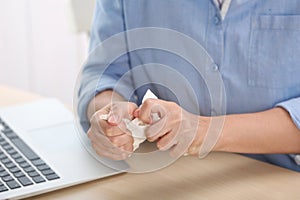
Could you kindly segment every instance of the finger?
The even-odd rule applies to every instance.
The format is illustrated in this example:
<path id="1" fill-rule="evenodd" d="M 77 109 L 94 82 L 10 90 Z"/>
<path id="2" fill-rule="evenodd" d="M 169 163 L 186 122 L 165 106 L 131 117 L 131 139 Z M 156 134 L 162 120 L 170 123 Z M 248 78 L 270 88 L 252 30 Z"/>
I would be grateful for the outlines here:
<path id="1" fill-rule="evenodd" d="M 176 139 L 175 134 L 174 132 L 170 132 L 166 134 L 157 142 L 157 148 L 160 150 L 164 151 L 169 149 L 177 143 Z"/>
<path id="2" fill-rule="evenodd" d="M 139 117 L 140 113 L 139 115 L 140 109 L 138 107 L 134 112 L 133 114 L 134 118 L 139 118 Z"/>
<path id="3" fill-rule="evenodd" d="M 170 150 L 170 156 L 174 158 L 179 158 L 181 156 L 187 151 L 188 147 L 186 144 L 179 142 L 179 143 L 173 146 Z"/>
<path id="4" fill-rule="evenodd" d="M 98 124 L 95 123 L 95 122 L 90 126 L 93 127 L 97 127 L 96 129 L 103 134 L 107 136 L 116 136 L 121 135 L 125 133 L 126 134 L 131 135 L 131 132 L 128 130 L 126 125 L 124 121 L 122 119 L 122 122 L 117 125 L 112 125 L 107 122 L 108 121 L 102 120 L 98 122 L 100 123 Z"/>
<path id="5" fill-rule="evenodd" d="M 126 154 L 122 154 L 124 153 L 119 154 L 115 154 L 108 151 L 103 150 L 99 149 L 96 148 L 95 151 L 98 155 L 104 157 L 109 158 L 115 160 L 124 160 L 129 156 Z"/>
<path id="6" fill-rule="evenodd" d="M 104 131 L 104 135 L 105 135 L 109 137 L 118 136 L 123 135 L 123 134 L 131 136 L 131 132 L 128 130 L 127 130 L 125 126 L 127 125 L 120 124 L 122 125 L 115 126 L 111 126 L 107 127 Z"/>
<path id="7" fill-rule="evenodd" d="M 138 115 L 138 118 L 142 120 L 144 123 L 151 124 L 153 123 L 152 114 L 153 113 L 158 113 L 158 114 L 160 118 L 164 116 L 165 114 L 166 113 L 164 108 L 163 107 L 162 102 L 161 100 L 153 99 L 148 99 L 144 101 L 144 102 L 141 106 L 136 112 L 135 110 L 135 115 L 139 114 Z"/>
<path id="8" fill-rule="evenodd" d="M 110 145 L 110 147 L 104 146 L 103 143 L 98 143 L 92 142 L 92 146 L 94 150 L 95 150 L 98 155 L 104 156 L 112 158 L 113 157 L 119 157 L 121 159 L 128 157 L 130 154 L 130 152 L 127 152 L 117 147 L 113 146 L 113 144 Z"/>
<path id="9" fill-rule="evenodd" d="M 127 158 L 130 154 L 132 152 L 125 152 L 121 149 L 115 146 L 106 136 L 102 134 L 97 131 L 95 131 L 91 128 L 90 128 L 87 133 L 89 138 L 90 138 L 92 145 L 98 155 L 110 158 L 116 160 L 123 160 Z"/>
<path id="10" fill-rule="evenodd" d="M 90 121 L 91 125 L 92 126 L 90 128 L 94 131 L 96 131 L 103 134 L 105 133 L 107 128 L 113 126 L 109 124 L 108 125 L 107 121 L 101 118 L 102 113 L 100 112 L 95 113 L 93 116 L 92 116 Z"/>
<path id="11" fill-rule="evenodd" d="M 104 135 L 97 132 L 91 131 L 89 129 L 88 136 L 92 143 L 96 144 L 100 144 L 105 147 L 107 148 L 111 148 L 113 145 L 108 138 Z"/>
<path id="12" fill-rule="evenodd" d="M 124 145 L 119 148 L 127 152 L 127 153 L 131 153 L 129 154 L 133 153 L 133 144 L 129 143 L 128 143 Z"/>
<path id="13" fill-rule="evenodd" d="M 108 122 L 113 124 L 117 124 L 121 123 L 124 118 L 132 120 L 134 116 L 133 115 L 134 111 L 137 109 L 137 105 L 133 103 L 129 102 L 127 102 L 119 103 L 121 102 L 112 104 L 111 111 L 110 109 L 109 115 Z"/>
<path id="14" fill-rule="evenodd" d="M 133 142 L 133 137 L 126 134 L 124 134 L 122 135 L 110 137 L 108 137 L 109 139 L 115 146 L 120 147 L 127 144 L 131 144 L 132 146 Z"/>
<path id="15" fill-rule="evenodd" d="M 188 154 L 193 155 L 198 155 L 199 151 L 200 151 L 201 143 L 195 140 L 188 149 L 188 151 L 187 149 Z"/>
<path id="16" fill-rule="evenodd" d="M 152 142 L 156 140 L 160 137 L 162 137 L 166 134 L 171 131 L 171 127 L 167 125 L 167 117 L 164 117 L 162 118 L 147 128 L 145 134 L 148 140 L 148 141 Z"/>
<path id="17" fill-rule="evenodd" d="M 119 114 L 110 113 L 109 114 L 108 118 L 107 123 L 111 125 L 116 126 L 121 122 L 121 118 L 117 115 Z"/>
<path id="18" fill-rule="evenodd" d="M 190 146 L 189 147 L 187 152 L 189 153 L 187 154 L 194 155 L 198 155 L 198 154 L 200 151 L 201 146 L 203 142 L 203 135 L 199 134 L 195 134 L 194 137 L 193 141 L 192 141 Z"/>

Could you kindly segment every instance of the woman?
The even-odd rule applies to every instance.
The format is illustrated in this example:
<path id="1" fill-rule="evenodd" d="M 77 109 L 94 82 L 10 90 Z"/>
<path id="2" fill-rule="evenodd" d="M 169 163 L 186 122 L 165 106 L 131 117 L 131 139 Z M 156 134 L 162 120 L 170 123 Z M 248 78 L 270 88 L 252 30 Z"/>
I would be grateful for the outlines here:
<path id="1" fill-rule="evenodd" d="M 300 2 L 293 0 L 263 1 L 259 0 L 231 0 L 222 2 L 210 0 L 197 1 L 147 0 L 98 0 L 91 35 L 91 52 L 96 52 L 100 43 L 102 54 L 95 53 L 84 67 L 80 92 L 79 111 L 83 122 L 88 122 L 88 135 L 92 142 L 94 148 L 99 155 L 118 160 L 126 159 L 133 151 L 133 139 L 122 119 L 131 119 L 138 118 L 150 126 L 146 130 L 147 139 L 152 142 L 157 142 L 157 147 L 162 150 L 171 149 L 171 153 L 176 157 L 185 154 L 198 155 L 212 120 L 225 116 L 220 134 L 209 150 L 242 153 L 255 158 L 294 170 L 300 171 L 297 154 L 300 154 L 300 59 L 299 55 L 300 49 Z M 118 48 L 128 50 L 108 64 L 107 57 L 112 56 L 103 43 L 120 33 L 120 37 L 113 46 L 108 44 L 107 48 Z M 175 40 L 172 34 L 166 36 L 163 30 L 179 33 L 185 38 L 189 38 L 203 47 L 207 53 L 196 53 L 184 39 Z M 138 107 L 145 92 L 149 88 L 158 96 L 159 100 L 150 99 Z M 188 58 L 190 54 L 203 60 L 203 65 L 193 66 Z M 142 30 L 146 30 L 145 34 L 130 34 L 127 30 Z M 158 113 L 161 118 L 157 121 L 152 121 L 151 113 Z M 150 43 L 142 49 L 135 48 L 136 43 Z M 150 30 L 144 27 L 156 27 L 157 32 L 147 35 Z M 223 80 L 214 87 L 210 87 L 219 76 Z M 176 52 L 165 51 L 174 44 Z M 108 114 L 108 121 L 101 119 L 102 114 Z M 154 49 L 156 43 L 162 44 L 162 49 Z M 176 55 L 177 50 L 187 56 Z"/>

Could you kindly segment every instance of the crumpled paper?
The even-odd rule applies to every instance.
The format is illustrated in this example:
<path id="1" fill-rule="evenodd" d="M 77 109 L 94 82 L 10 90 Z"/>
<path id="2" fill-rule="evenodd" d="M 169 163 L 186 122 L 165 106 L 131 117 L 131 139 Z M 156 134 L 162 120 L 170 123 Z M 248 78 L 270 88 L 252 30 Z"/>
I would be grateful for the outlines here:
<path id="1" fill-rule="evenodd" d="M 128 130 L 131 131 L 132 135 L 134 139 L 133 147 L 133 151 L 134 151 L 139 148 L 139 145 L 145 141 L 147 139 L 145 134 L 145 130 L 149 125 L 143 123 L 140 119 L 136 118 L 131 121 L 127 119 L 123 119 L 126 125 Z M 146 100 L 150 98 L 155 99 L 157 99 L 157 97 L 149 88 L 142 99 L 142 103 Z M 154 122 L 160 119 L 158 113 L 152 113 L 152 119 Z"/>
<path id="2" fill-rule="evenodd" d="M 145 134 L 145 130 L 149 125 L 143 123 L 140 119 L 136 118 L 132 120 L 127 119 L 123 119 L 123 120 L 125 123 L 127 128 L 132 134 L 134 140 L 133 147 L 133 151 L 137 150 L 138 149 L 140 144 L 142 143 L 147 139 Z M 148 89 L 143 98 L 142 103 L 147 99 L 151 98 L 156 99 L 157 99 L 157 96 L 149 89 Z M 154 122 L 160 119 L 158 113 L 152 113 L 152 119 Z M 101 114 L 100 119 L 107 120 L 108 120 L 108 115 L 102 115 Z"/>

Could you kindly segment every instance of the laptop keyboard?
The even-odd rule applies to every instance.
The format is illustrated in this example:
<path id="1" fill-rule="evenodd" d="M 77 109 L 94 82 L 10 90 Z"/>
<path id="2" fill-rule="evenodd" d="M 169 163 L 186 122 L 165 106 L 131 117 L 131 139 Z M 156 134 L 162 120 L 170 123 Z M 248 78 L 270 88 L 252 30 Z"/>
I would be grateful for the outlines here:
<path id="1" fill-rule="evenodd" d="M 0 118 L 0 192 L 4 192 L 6 191 L 28 186 L 35 184 L 39 184 L 44 182 L 54 180 L 60 178 L 30 147 Z"/>

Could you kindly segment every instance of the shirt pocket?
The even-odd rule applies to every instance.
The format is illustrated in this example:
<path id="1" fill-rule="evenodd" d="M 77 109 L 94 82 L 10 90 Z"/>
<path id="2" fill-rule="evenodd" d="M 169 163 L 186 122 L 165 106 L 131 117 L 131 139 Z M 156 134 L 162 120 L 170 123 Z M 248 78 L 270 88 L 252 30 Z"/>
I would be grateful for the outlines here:
<path id="1" fill-rule="evenodd" d="M 261 15 L 252 18 L 252 26 L 250 44 L 249 52 L 248 75 L 248 83 L 250 86 L 276 89 L 300 86 L 300 15 Z"/>

